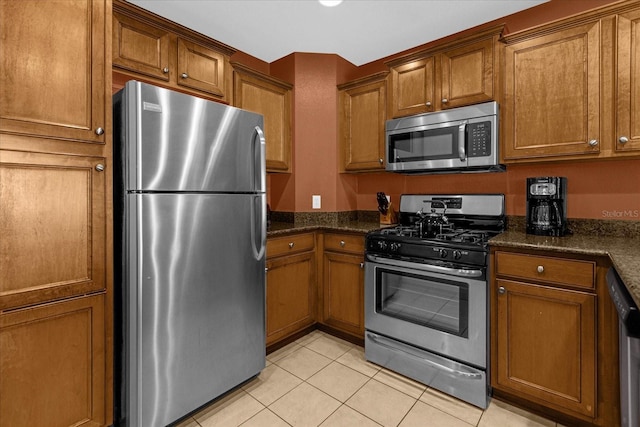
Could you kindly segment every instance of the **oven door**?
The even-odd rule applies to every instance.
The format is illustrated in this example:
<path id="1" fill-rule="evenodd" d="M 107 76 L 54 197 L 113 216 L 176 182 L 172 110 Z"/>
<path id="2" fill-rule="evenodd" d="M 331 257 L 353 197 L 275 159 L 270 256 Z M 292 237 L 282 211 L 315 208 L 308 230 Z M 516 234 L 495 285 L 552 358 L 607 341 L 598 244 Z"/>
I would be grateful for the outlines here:
<path id="1" fill-rule="evenodd" d="M 370 331 L 479 368 L 487 368 L 487 285 L 484 270 L 458 269 L 385 258 L 368 254 L 365 265 L 365 328 Z"/>

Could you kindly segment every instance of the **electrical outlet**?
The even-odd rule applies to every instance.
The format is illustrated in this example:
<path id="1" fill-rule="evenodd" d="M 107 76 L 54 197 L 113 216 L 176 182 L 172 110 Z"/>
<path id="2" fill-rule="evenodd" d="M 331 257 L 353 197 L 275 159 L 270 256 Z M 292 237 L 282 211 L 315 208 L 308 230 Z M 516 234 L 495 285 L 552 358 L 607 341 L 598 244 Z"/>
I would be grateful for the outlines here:
<path id="1" fill-rule="evenodd" d="M 319 195 L 312 195 L 312 209 L 321 209 L 321 196 Z"/>

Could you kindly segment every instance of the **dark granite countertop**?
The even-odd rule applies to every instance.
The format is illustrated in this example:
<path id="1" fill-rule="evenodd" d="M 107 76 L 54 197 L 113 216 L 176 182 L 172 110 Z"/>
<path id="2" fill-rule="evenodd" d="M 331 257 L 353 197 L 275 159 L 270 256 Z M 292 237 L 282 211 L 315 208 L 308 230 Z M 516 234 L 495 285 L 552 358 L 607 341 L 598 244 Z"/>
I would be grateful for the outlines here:
<path id="1" fill-rule="evenodd" d="M 529 235 L 524 232 L 524 218 L 509 217 L 509 230 L 489 240 L 490 245 L 526 249 L 534 249 L 597 256 L 608 256 L 630 293 L 636 304 L 640 307 L 640 222 L 595 220 L 574 220 L 570 225 L 575 234 L 562 237 L 550 237 Z M 312 221 L 304 215 L 300 222 L 272 222 L 267 234 L 268 238 L 295 233 L 318 231 L 349 232 L 366 234 L 366 233 L 386 226 L 370 219 L 376 218 L 377 214 L 369 215 L 364 214 L 360 213 L 360 220 L 343 220 L 344 216 L 329 214 L 317 218 L 311 217 Z"/>
<path id="2" fill-rule="evenodd" d="M 601 256 L 609 256 L 614 267 L 623 281 L 636 304 L 640 307 L 640 237 L 634 235 L 630 237 L 604 237 L 598 234 L 588 233 L 577 233 L 563 237 L 534 236 L 521 231 L 509 230 L 493 238 L 489 242 L 491 246 L 497 246 L 527 249 L 547 250 L 568 253 Z"/>
<path id="3" fill-rule="evenodd" d="M 347 222 L 334 224 L 298 224 L 286 222 L 272 222 L 267 232 L 267 237 L 274 237 L 287 234 L 321 230 L 324 231 L 347 232 L 352 232 L 365 234 L 370 231 L 385 227 L 376 222 L 354 221 Z"/>

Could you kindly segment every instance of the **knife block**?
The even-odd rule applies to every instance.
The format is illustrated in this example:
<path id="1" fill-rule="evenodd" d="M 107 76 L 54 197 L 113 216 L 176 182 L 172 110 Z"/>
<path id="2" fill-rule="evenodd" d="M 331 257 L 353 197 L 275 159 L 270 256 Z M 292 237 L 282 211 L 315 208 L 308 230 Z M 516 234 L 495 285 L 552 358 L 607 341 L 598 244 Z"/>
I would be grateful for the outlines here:
<path id="1" fill-rule="evenodd" d="M 390 225 L 398 223 L 397 222 L 397 215 L 394 208 L 393 204 L 390 202 L 388 206 L 387 214 L 384 214 L 380 213 L 380 224 Z"/>

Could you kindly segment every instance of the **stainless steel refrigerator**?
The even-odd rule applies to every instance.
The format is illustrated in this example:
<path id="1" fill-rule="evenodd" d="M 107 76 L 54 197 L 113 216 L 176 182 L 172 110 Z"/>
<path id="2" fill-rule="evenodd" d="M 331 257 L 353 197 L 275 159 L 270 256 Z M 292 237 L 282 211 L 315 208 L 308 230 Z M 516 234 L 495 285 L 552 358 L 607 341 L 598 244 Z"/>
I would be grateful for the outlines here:
<path id="1" fill-rule="evenodd" d="M 131 80 L 113 99 L 114 134 L 115 322 L 115 425 L 142 427 L 164 426 L 177 420 L 259 373 L 265 367 L 265 244 L 266 236 L 265 149 L 261 115 Z"/>

